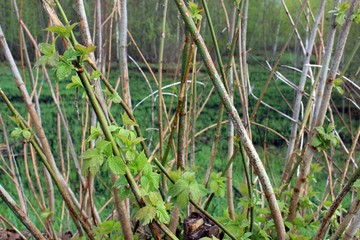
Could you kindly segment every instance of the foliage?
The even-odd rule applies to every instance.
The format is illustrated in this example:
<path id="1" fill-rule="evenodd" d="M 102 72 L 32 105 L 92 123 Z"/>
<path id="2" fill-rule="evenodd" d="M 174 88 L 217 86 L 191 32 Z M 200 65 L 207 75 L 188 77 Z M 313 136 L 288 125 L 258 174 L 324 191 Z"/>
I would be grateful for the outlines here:
<path id="1" fill-rule="evenodd" d="M 335 127 L 334 124 L 330 123 L 326 129 L 326 131 L 322 126 L 316 127 L 317 134 L 316 135 L 313 139 L 311 145 L 312 143 L 312 146 L 316 147 L 318 151 L 325 150 L 329 148 L 330 147 L 336 147 L 339 142 L 339 140 L 335 133 L 334 132 Z"/>

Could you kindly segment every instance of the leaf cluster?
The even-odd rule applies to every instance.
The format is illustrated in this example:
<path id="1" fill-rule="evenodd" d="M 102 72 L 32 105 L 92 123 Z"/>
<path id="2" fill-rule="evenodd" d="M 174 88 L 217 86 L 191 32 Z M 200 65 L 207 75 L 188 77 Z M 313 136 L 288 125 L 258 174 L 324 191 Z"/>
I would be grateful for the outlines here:
<path id="1" fill-rule="evenodd" d="M 313 146 L 319 151 L 325 150 L 329 148 L 330 147 L 336 147 L 339 142 L 339 140 L 337 136 L 336 136 L 334 132 L 335 126 L 331 122 L 325 130 L 322 126 L 316 127 L 316 132 L 317 132 L 316 136 L 313 139 L 311 143 L 312 147 Z"/>

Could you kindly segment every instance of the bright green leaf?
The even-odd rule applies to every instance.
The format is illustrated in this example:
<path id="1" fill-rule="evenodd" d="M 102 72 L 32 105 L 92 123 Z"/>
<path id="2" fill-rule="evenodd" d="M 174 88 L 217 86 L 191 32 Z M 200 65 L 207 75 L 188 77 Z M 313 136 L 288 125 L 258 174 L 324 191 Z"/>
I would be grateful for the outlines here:
<path id="1" fill-rule="evenodd" d="M 22 136 L 25 138 L 23 139 L 30 140 L 31 136 L 31 132 L 29 130 L 25 129 L 22 131 Z"/>
<path id="2" fill-rule="evenodd" d="M 138 210 L 134 216 L 134 219 L 137 220 L 141 221 L 142 224 L 145 225 L 149 224 L 156 216 L 157 209 L 153 206 L 151 206 L 147 205 Z"/>
<path id="3" fill-rule="evenodd" d="M 136 173 L 140 172 L 144 167 L 147 163 L 147 159 L 145 154 L 143 150 L 136 158 L 136 159 L 130 162 L 129 163 L 128 165 L 130 169 L 131 170 Z"/>
<path id="4" fill-rule="evenodd" d="M 93 71 L 91 75 L 91 79 L 95 79 L 99 78 L 101 74 L 100 71 L 96 70 L 97 71 Z"/>
<path id="5" fill-rule="evenodd" d="M 157 208 L 156 216 L 158 220 L 162 223 L 167 224 L 170 222 L 170 217 L 166 209 L 165 205 L 162 205 L 158 207 Z"/>
<path id="6" fill-rule="evenodd" d="M 46 43 L 40 43 L 38 46 L 40 52 L 45 55 L 48 56 L 49 56 L 53 55 L 56 51 L 54 47 L 53 46 L 53 45 Z"/>
<path id="7" fill-rule="evenodd" d="M 152 171 L 152 167 L 151 164 L 147 163 L 144 168 L 144 171 L 142 176 L 140 180 L 142 186 L 147 192 L 152 191 L 154 191 L 159 188 L 160 179 L 160 175 L 157 173 Z"/>
<path id="8" fill-rule="evenodd" d="M 95 51 L 96 47 L 97 46 L 90 45 L 92 46 L 86 47 L 82 45 L 78 44 L 73 47 L 83 55 L 85 55 Z"/>
<path id="9" fill-rule="evenodd" d="M 72 70 L 72 66 L 68 64 L 64 63 L 61 63 L 57 66 L 56 71 L 56 76 L 58 80 L 61 80 L 67 77 L 71 74 Z"/>
<path id="10" fill-rule="evenodd" d="M 14 137 L 18 137 L 22 135 L 22 131 L 24 131 L 20 128 L 15 128 L 11 133 L 11 135 L 9 136 Z"/>
<path id="11" fill-rule="evenodd" d="M 123 175 L 125 174 L 125 170 L 126 166 L 122 159 L 118 156 L 108 157 L 108 162 L 110 170 L 116 175 L 118 176 Z"/>
<path id="12" fill-rule="evenodd" d="M 81 56 L 81 53 L 71 48 L 68 49 L 64 52 L 63 57 L 68 61 L 76 60 L 77 58 L 77 57 Z"/>
<path id="13" fill-rule="evenodd" d="M 46 30 L 57 34 L 63 37 L 69 37 L 73 28 L 78 24 L 76 23 L 73 24 L 68 26 L 58 26 L 52 25 L 54 26 L 49 26 Z"/>
<path id="14" fill-rule="evenodd" d="M 46 219 L 51 218 L 54 214 L 54 212 L 53 212 L 48 209 L 45 210 L 45 211 L 41 213 L 41 217 L 44 219 Z"/>

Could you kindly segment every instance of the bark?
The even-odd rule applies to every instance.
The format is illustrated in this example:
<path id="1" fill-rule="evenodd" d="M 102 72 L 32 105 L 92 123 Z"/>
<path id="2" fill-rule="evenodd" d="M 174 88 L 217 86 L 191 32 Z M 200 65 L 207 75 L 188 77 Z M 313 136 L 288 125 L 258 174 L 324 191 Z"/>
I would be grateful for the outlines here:
<path id="1" fill-rule="evenodd" d="M 347 39 L 351 24 L 350 17 L 352 14 L 356 0 L 353 0 L 347 16 L 347 19 L 340 34 L 336 49 L 334 55 L 333 62 L 330 69 L 325 86 L 324 94 L 322 98 L 317 98 L 316 101 L 321 101 L 320 109 L 314 124 L 309 135 L 308 140 L 303 158 L 303 164 L 301 168 L 299 176 L 297 178 L 290 204 L 289 210 L 288 220 L 292 222 L 294 220 L 298 206 L 299 200 L 303 190 L 306 183 L 307 177 L 310 171 L 310 166 L 314 155 L 316 150 L 311 144 L 312 140 L 316 135 L 316 131 L 315 127 L 322 126 L 325 118 L 328 106 L 332 91 L 333 84 L 335 79 L 345 46 L 345 43 Z"/>
<path id="2" fill-rule="evenodd" d="M 320 4 L 318 12 L 312 28 L 310 36 L 307 42 L 306 49 L 304 56 L 304 61 L 301 75 L 296 95 L 293 106 L 293 111 L 292 118 L 297 122 L 292 122 L 291 131 L 286 157 L 286 161 L 285 166 L 284 175 L 281 179 L 287 179 L 287 174 L 290 170 L 293 163 L 290 159 L 293 153 L 297 136 L 298 124 L 299 117 L 303 93 L 304 95 L 304 90 L 309 70 L 310 59 L 312 55 L 313 47 L 315 43 L 315 40 L 318 26 L 323 15 L 326 1 L 322 0 Z"/>
<path id="3" fill-rule="evenodd" d="M 343 220 L 334 234 L 332 235 L 330 240 L 334 240 L 339 239 L 341 235 L 348 226 L 350 226 L 350 223 L 354 216 L 358 211 L 360 203 L 359 199 L 356 197 L 354 201 L 353 201 L 349 210 L 347 214 L 344 218 Z"/>
<path id="4" fill-rule="evenodd" d="M 4 50 L 7 61 L 8 61 L 14 77 L 15 82 L 21 94 L 26 105 L 28 111 L 31 117 L 32 122 L 38 135 L 39 142 L 41 143 L 41 148 L 51 169 L 47 169 L 53 171 L 53 179 L 56 183 L 62 194 L 64 199 L 73 212 L 77 215 L 74 207 L 72 204 L 73 201 L 80 210 L 80 205 L 77 200 L 74 194 L 58 169 L 55 163 L 54 158 L 52 154 L 50 146 L 48 142 L 39 117 L 35 109 L 24 83 L 20 74 L 17 68 L 8 46 L 5 40 L 1 26 L 0 27 L 0 47 Z M 92 238 L 92 234 L 90 233 L 90 229 L 84 221 L 80 220 L 80 221 L 84 228 L 89 234 L 89 237 Z"/>
<path id="5" fill-rule="evenodd" d="M 244 127 L 237 111 L 233 104 L 232 104 L 224 86 L 211 58 L 210 54 L 206 46 L 202 37 L 196 27 L 186 6 L 184 1 L 180 0 L 175 0 L 178 8 L 198 48 L 198 50 L 203 59 L 205 65 L 216 90 L 231 120 L 234 124 L 234 127 L 239 136 L 240 140 L 243 144 L 246 151 L 251 161 L 251 163 L 262 185 L 271 210 L 272 215 L 278 235 L 278 239 L 285 239 L 285 228 L 279 207 L 276 200 L 274 192 L 263 165 Z"/>
<path id="6" fill-rule="evenodd" d="M 16 203 L 4 188 L 0 184 L 0 196 L 17 217 L 31 233 L 36 239 L 45 240 L 47 239 L 42 235 L 42 234 L 36 227 L 32 222 L 27 215 Z"/>
<path id="7" fill-rule="evenodd" d="M 127 0 L 120 0 L 120 12 L 121 10 L 120 17 L 119 29 L 120 47 L 120 66 L 121 72 L 122 86 L 122 90 L 123 98 L 125 102 L 129 107 L 131 109 L 132 107 L 131 102 L 131 98 L 129 80 L 128 71 L 127 50 L 127 33 L 128 25 L 127 27 L 128 22 L 127 13 Z"/>
<path id="8" fill-rule="evenodd" d="M 344 235 L 343 240 L 353 239 L 355 235 L 360 227 L 360 208 L 359 208 L 356 213 L 356 214 L 352 220 L 351 223 L 348 228 Z"/>

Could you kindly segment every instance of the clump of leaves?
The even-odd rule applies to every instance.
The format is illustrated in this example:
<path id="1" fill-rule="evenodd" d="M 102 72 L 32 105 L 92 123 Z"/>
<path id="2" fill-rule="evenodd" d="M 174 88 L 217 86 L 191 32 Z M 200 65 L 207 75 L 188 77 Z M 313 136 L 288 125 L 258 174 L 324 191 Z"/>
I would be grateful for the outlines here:
<path id="1" fill-rule="evenodd" d="M 185 207 L 188 203 L 191 196 L 194 201 L 198 201 L 200 197 L 204 196 L 206 194 L 206 190 L 203 184 L 200 184 L 196 181 L 194 172 L 184 172 L 180 178 L 176 182 L 170 190 L 168 194 L 176 198 L 176 203 L 181 207 Z"/>
<path id="2" fill-rule="evenodd" d="M 338 5 L 338 7 L 334 10 L 330 11 L 330 13 L 335 13 L 333 14 L 337 17 L 336 18 L 335 20 L 337 24 L 341 26 L 345 23 L 347 10 L 349 9 L 350 5 L 350 4 L 345 2 Z"/>
<path id="3" fill-rule="evenodd" d="M 359 24 L 360 22 L 360 9 L 358 8 L 359 9 L 355 9 L 355 10 L 352 16 L 351 15 L 351 20 L 353 21 L 357 24 Z"/>
<path id="4" fill-rule="evenodd" d="M 146 206 L 142 207 L 134 216 L 135 220 L 140 220 L 144 225 L 149 224 L 152 220 L 156 219 L 160 222 L 167 224 L 169 223 L 170 219 L 170 217 L 167 211 L 165 203 L 162 198 L 159 192 L 152 192 L 143 198 L 146 204 Z"/>
<path id="5" fill-rule="evenodd" d="M 121 228 L 120 223 L 119 221 L 109 220 L 102 223 L 98 226 L 93 229 L 93 231 L 95 235 L 95 239 L 119 239 L 119 236 L 121 236 Z"/>
<path id="6" fill-rule="evenodd" d="M 342 87 L 342 79 L 338 78 L 336 79 L 335 79 L 334 83 L 334 87 L 340 95 L 343 95 L 344 91 Z"/>
<path id="7" fill-rule="evenodd" d="M 325 130 L 322 126 L 316 127 L 316 131 L 317 133 L 315 137 L 313 139 L 311 143 L 311 145 L 315 147 L 319 151 L 325 150 L 332 146 L 333 147 L 334 147 L 339 143 L 339 139 L 338 138 L 335 134 L 334 132 L 335 126 L 331 122 Z"/>
<path id="8" fill-rule="evenodd" d="M 199 8 L 198 4 L 193 2 L 189 2 L 189 9 L 191 16 L 195 22 L 200 21 L 202 18 L 202 9 Z"/>

